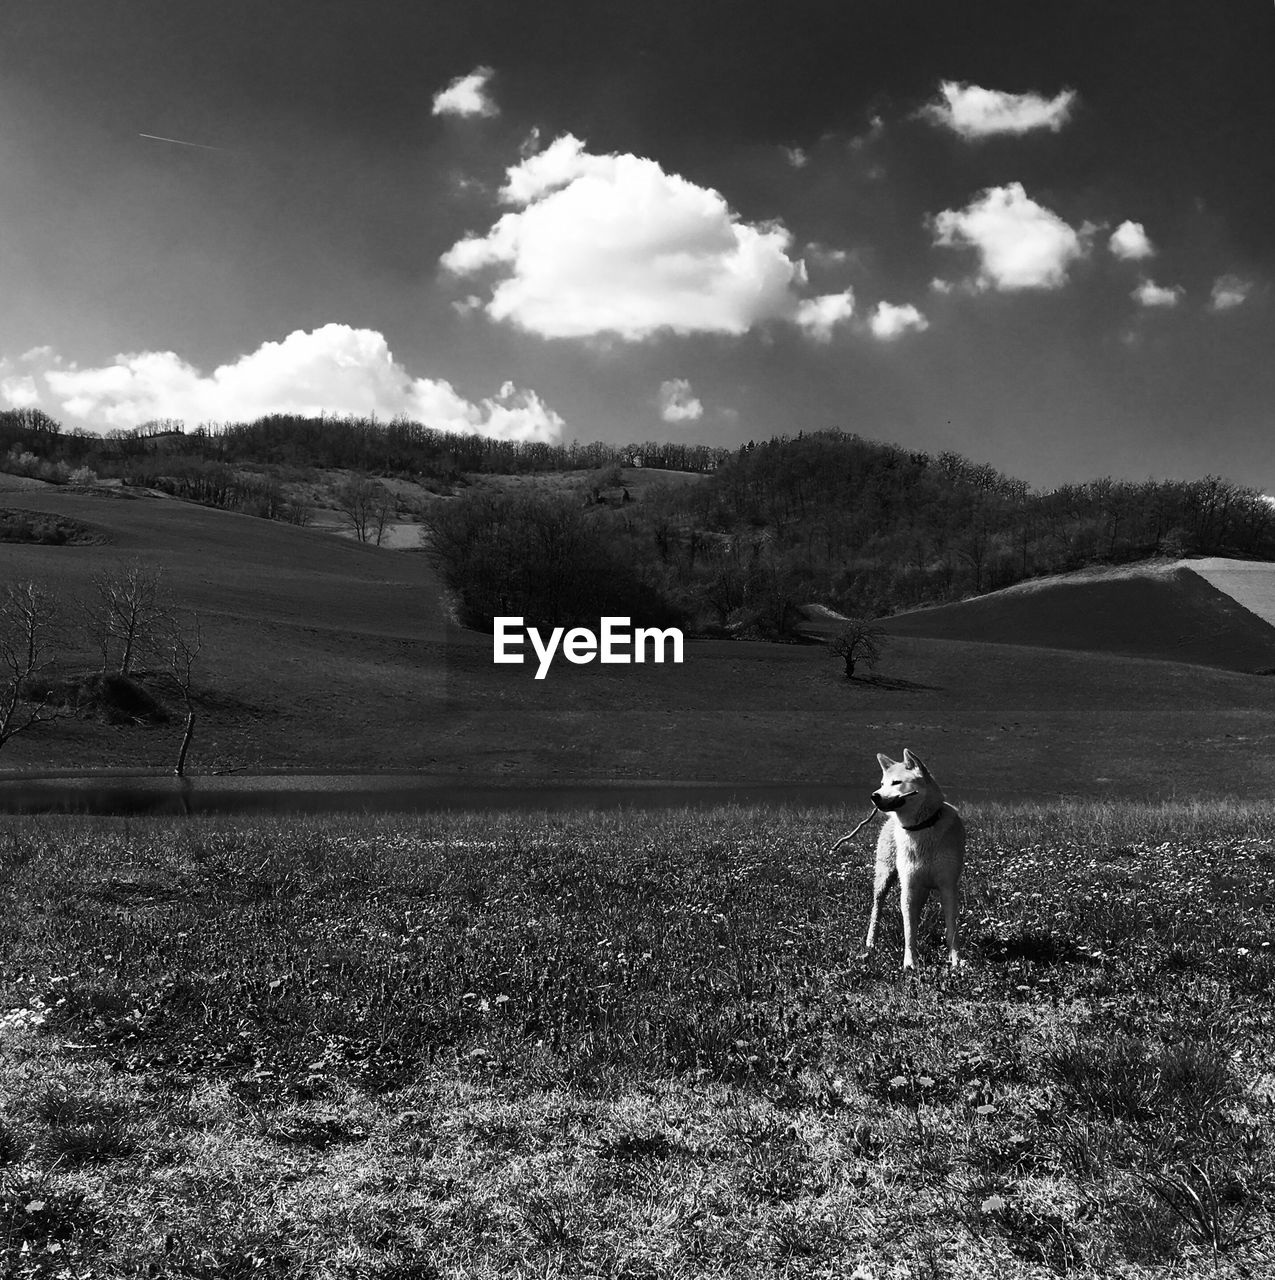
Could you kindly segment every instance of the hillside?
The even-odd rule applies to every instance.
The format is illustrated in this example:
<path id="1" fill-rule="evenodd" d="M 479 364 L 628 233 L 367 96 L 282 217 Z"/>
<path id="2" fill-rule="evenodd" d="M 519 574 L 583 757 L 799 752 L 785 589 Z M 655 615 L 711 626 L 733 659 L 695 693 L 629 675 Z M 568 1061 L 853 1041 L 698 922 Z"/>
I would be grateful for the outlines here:
<path id="1" fill-rule="evenodd" d="M 12 496 L 5 504 L 55 512 L 91 525 L 112 541 L 81 546 L 0 545 L 0 574 L 82 591 L 98 568 L 137 553 L 162 566 L 185 601 L 204 615 L 203 709 L 189 767 L 196 773 L 233 768 L 417 771 L 466 779 L 646 779 L 844 782 L 847 806 L 858 809 L 874 782 L 874 752 L 911 746 L 930 758 L 954 797 L 1235 793 L 1238 782 L 1269 792 L 1275 787 L 1275 683 L 1229 670 L 1095 652 L 1066 651 L 964 638 L 898 635 L 874 680 L 847 682 L 822 647 L 723 641 L 689 642 L 684 666 L 555 666 L 543 682 L 527 667 L 493 665 L 490 637 L 448 625 L 428 560 L 418 553 L 378 550 L 316 532 L 159 498 L 98 497 L 61 488 Z M 181 725 L 140 728 L 64 721 L 8 744 L 0 768 L 170 767 Z"/>
<path id="2" fill-rule="evenodd" d="M 263 765 L 332 764 L 344 757 L 354 767 L 385 764 L 391 752 L 377 741 L 382 731 L 392 735 L 399 764 L 422 768 L 428 756 L 425 727 L 437 722 L 446 670 L 446 630 L 437 585 L 425 555 L 393 554 L 320 533 L 162 497 L 134 495 L 128 491 L 77 491 L 61 487 L 4 496 L 3 507 L 80 521 L 101 539 L 96 545 L 58 546 L 0 543 L 0 581 L 34 579 L 67 600 L 89 595 L 93 575 L 135 557 L 163 569 L 166 584 L 184 606 L 200 613 L 204 644 L 197 682 L 209 692 L 192 755 L 192 770 Z M 110 726 L 62 720 L 29 737 L 12 740 L 0 757 L 0 770 L 22 765 L 171 764 L 174 732 L 169 726 L 124 730 Z M 93 659 L 83 647 L 71 658 L 83 668 Z"/>
<path id="3" fill-rule="evenodd" d="M 882 621 L 882 626 L 892 635 L 1085 650 L 1197 664 L 1248 673 L 1275 668 L 1275 624 L 1254 611 L 1275 604 L 1275 565 L 1211 558 L 1205 561 L 1182 561 L 1082 571 L 1024 583 L 963 602 L 903 613 Z"/>
<path id="4" fill-rule="evenodd" d="M 409 548 L 440 509 L 487 508 L 492 537 L 508 532 L 506 496 L 542 508 L 531 523 L 551 527 L 565 508 L 588 511 L 575 542 L 604 548 L 618 575 L 638 584 L 661 616 L 679 617 L 693 634 L 770 639 L 792 638 L 800 604 L 817 601 L 847 615 L 874 618 L 941 605 L 1077 569 L 1183 556 L 1275 561 L 1275 507 L 1259 490 L 1219 477 L 1130 481 L 1103 477 L 1044 490 L 948 450 L 931 455 L 836 428 L 750 441 L 732 450 L 680 442 L 550 444 L 444 432 L 411 421 L 278 415 L 186 431 L 179 422 L 152 423 L 108 438 L 68 431 L 36 410 L 0 411 L 0 465 L 27 478 L 82 485 L 122 485 L 282 522 L 342 529 L 353 520 L 385 531 L 387 546 Z M 462 564 L 445 563 L 443 575 L 471 622 L 486 611 Z"/>
<path id="5" fill-rule="evenodd" d="M 1213 586 L 1228 595 L 1243 607 L 1268 623 L 1275 627 L 1275 564 L 1244 561 L 1214 557 L 1210 557 L 1190 562 L 1187 567 Z"/>

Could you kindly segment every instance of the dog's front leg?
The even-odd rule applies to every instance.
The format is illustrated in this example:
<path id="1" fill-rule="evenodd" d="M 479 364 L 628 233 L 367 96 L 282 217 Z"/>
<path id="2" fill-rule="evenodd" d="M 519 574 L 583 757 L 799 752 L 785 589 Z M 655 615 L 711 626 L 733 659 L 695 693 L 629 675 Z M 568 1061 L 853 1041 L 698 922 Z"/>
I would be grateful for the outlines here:
<path id="1" fill-rule="evenodd" d="M 892 849 L 888 857 L 878 856 L 874 877 L 873 900 L 865 943 L 865 948 L 870 951 L 874 946 L 880 911 L 884 899 L 892 883 L 898 877 Z"/>
<path id="2" fill-rule="evenodd" d="M 903 970 L 909 970 L 915 968 L 914 953 L 914 940 L 918 934 L 921 914 L 928 895 L 928 890 L 915 886 L 906 876 L 901 878 L 901 906 L 904 934 L 904 947 Z"/>
<path id="3" fill-rule="evenodd" d="M 949 961 L 952 967 L 957 967 L 961 964 L 958 948 L 958 920 L 959 892 L 956 884 L 941 886 L 940 892 L 946 927 L 946 937 L 949 955 Z"/>

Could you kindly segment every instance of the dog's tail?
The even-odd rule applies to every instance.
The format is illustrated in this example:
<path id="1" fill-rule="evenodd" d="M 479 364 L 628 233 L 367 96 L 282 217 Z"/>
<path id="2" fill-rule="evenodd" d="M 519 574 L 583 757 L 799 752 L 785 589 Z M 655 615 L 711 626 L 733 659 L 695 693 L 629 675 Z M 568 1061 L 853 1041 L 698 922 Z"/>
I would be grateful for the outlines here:
<path id="1" fill-rule="evenodd" d="M 829 854 L 835 853 L 838 848 L 847 841 L 851 839 L 875 816 L 877 816 L 877 811 L 874 806 L 869 812 L 867 816 L 851 831 L 839 838 L 829 850 Z"/>

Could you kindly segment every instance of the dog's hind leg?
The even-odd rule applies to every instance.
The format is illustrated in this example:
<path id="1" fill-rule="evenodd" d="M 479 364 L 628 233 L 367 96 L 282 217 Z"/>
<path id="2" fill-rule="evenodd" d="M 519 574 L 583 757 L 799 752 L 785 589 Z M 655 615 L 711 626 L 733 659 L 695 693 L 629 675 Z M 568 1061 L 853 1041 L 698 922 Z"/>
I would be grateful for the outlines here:
<path id="1" fill-rule="evenodd" d="M 959 890 L 956 884 L 940 885 L 940 892 L 946 928 L 946 937 L 950 963 L 953 968 L 960 965 L 958 927 Z"/>
<path id="2" fill-rule="evenodd" d="M 875 943 L 875 938 L 881 906 L 889 889 L 898 877 L 892 850 L 889 859 L 879 858 L 875 870 L 872 905 L 865 944 L 866 950 L 871 950 Z"/>

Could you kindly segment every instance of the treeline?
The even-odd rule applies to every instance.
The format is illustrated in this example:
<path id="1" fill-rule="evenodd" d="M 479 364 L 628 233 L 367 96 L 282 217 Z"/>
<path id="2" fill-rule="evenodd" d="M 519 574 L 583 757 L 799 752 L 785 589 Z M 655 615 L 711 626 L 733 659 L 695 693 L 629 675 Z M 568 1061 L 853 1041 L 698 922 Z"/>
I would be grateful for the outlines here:
<path id="1" fill-rule="evenodd" d="M 0 411 L 0 456 L 16 447 L 50 465 L 91 466 L 100 475 L 116 475 L 136 483 L 151 483 L 155 476 L 170 471 L 172 459 L 236 466 L 250 464 L 298 468 L 345 469 L 454 482 L 469 473 L 516 474 L 597 468 L 615 465 L 691 471 L 709 471 L 731 455 L 729 450 L 679 442 L 650 442 L 621 445 L 499 440 L 484 436 L 443 431 L 400 417 L 385 423 L 372 418 L 273 414 L 245 423 L 202 425 L 188 431 L 177 420 L 158 420 L 129 431 L 113 431 L 104 437 L 77 430 L 68 432 L 40 409 Z"/>
<path id="2" fill-rule="evenodd" d="M 623 516 L 625 540 L 638 539 L 640 557 L 658 566 L 662 593 L 672 602 L 705 601 L 720 621 L 752 611 L 777 629 L 789 603 L 817 601 L 858 616 L 875 616 L 995 590 L 1026 579 L 1101 563 L 1122 563 L 1158 556 L 1217 555 L 1275 559 L 1275 506 L 1257 491 L 1214 476 L 1192 481 L 1091 481 L 1038 492 L 1016 479 L 950 452 L 931 456 L 829 430 L 746 445 L 700 483 L 661 492 L 639 512 Z"/>
<path id="3" fill-rule="evenodd" d="M 130 482 L 156 488 L 194 502 L 294 524 L 308 524 L 312 516 L 310 505 L 287 497 L 284 485 L 278 475 L 269 470 L 260 472 L 238 469 L 229 463 L 181 455 L 164 458 L 153 457 L 151 468 L 134 468 L 130 474 Z"/>

